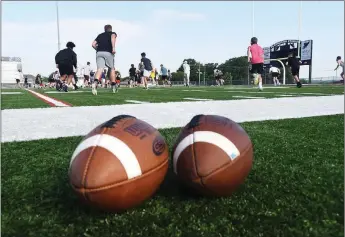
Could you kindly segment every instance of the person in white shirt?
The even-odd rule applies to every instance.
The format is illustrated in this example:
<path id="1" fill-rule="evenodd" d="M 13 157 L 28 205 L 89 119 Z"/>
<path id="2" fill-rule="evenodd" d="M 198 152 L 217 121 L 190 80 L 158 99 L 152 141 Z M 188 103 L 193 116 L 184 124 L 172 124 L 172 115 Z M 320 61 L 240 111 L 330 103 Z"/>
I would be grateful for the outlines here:
<path id="1" fill-rule="evenodd" d="M 190 67 L 188 63 L 186 62 L 188 61 L 184 61 L 183 63 L 184 77 L 184 85 L 188 87 L 189 87 L 190 79 Z"/>
<path id="2" fill-rule="evenodd" d="M 275 67 L 271 65 L 270 68 L 269 72 L 272 76 L 275 87 L 276 86 L 278 85 L 279 87 L 280 83 L 278 79 L 279 74 L 280 76 L 280 72 L 279 68 Z"/>
<path id="3" fill-rule="evenodd" d="M 220 79 L 221 79 L 222 74 L 221 70 L 218 69 L 218 64 L 214 70 L 214 77 L 216 81 L 216 85 L 219 86 L 221 85 Z"/>
<path id="4" fill-rule="evenodd" d="M 91 69 L 90 62 L 86 62 L 88 63 L 83 67 L 82 68 L 83 73 L 84 77 L 84 85 L 87 86 L 88 86 L 88 85 L 90 81 L 90 75 Z"/>

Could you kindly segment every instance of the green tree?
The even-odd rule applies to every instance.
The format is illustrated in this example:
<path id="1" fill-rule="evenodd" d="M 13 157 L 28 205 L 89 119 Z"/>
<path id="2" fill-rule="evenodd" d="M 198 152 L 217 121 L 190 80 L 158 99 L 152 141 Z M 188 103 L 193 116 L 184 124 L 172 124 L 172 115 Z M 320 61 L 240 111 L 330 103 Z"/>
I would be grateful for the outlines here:
<path id="1" fill-rule="evenodd" d="M 184 77 L 184 74 L 182 70 L 182 72 L 180 71 L 176 71 L 178 72 L 173 72 L 172 75 L 172 81 L 183 81 Z"/>
<path id="2" fill-rule="evenodd" d="M 247 56 L 243 56 L 239 57 L 235 57 L 225 61 L 225 63 L 219 65 L 219 68 L 223 73 L 224 74 L 228 72 L 232 77 L 233 83 L 236 84 L 247 84 L 248 82 L 248 67 Z"/>

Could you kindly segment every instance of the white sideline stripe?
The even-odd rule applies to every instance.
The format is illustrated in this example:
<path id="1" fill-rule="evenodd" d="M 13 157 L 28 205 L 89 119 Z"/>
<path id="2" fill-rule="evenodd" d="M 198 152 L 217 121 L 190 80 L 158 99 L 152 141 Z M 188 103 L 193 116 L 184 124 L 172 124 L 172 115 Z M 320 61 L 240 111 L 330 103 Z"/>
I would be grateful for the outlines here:
<path id="1" fill-rule="evenodd" d="M 229 139 L 218 133 L 217 133 L 210 131 L 198 131 L 189 135 L 182 140 L 177 146 L 173 155 L 173 164 L 174 172 L 177 173 L 177 165 L 178 159 L 181 154 L 188 146 L 198 142 L 203 142 L 215 145 L 216 146 L 223 150 L 229 157 L 229 159 L 233 160 L 237 158 L 240 154 L 239 150 L 237 148 Z"/>
<path id="2" fill-rule="evenodd" d="M 63 103 L 52 98 L 48 97 L 36 92 L 29 89 L 25 89 L 28 91 L 45 100 L 55 105 L 55 106 L 64 107 L 71 107 L 68 105 Z"/>
<path id="3" fill-rule="evenodd" d="M 136 156 L 130 148 L 122 141 L 115 137 L 105 134 L 99 134 L 88 138 L 80 143 L 77 147 L 73 154 L 71 158 L 70 167 L 73 161 L 82 151 L 95 146 L 101 147 L 107 150 L 119 159 L 125 170 L 129 179 L 131 179 L 141 175 L 142 171 L 139 163 Z"/>
<path id="4" fill-rule="evenodd" d="M 292 97 L 299 96 L 296 94 L 297 95 L 289 94 L 279 94 L 281 95 L 277 94 L 277 96 L 284 97 Z"/>
<path id="5" fill-rule="evenodd" d="M 319 93 L 293 93 L 296 94 L 309 95 L 327 95 L 329 94 Z M 292 94 L 292 93 L 291 92 L 291 94 Z"/>
<path id="6" fill-rule="evenodd" d="M 208 99 L 196 98 L 183 98 L 184 100 L 199 101 L 212 101 L 212 99 Z"/>
<path id="7" fill-rule="evenodd" d="M 129 114 L 149 123 L 154 127 L 159 129 L 179 127 L 184 127 L 196 114 L 203 114 L 218 115 L 230 118 L 238 123 L 258 121 L 308 117 L 340 114 L 344 114 L 344 95 L 337 95 L 333 96 L 314 96 L 253 99 L 202 101 L 169 102 L 165 103 L 133 104 L 98 106 L 64 107 L 57 107 L 30 109 L 15 109 L 1 110 L 2 133 L 1 142 L 24 141 L 57 138 L 61 137 L 84 136 L 101 123 L 121 114 Z M 46 125 L 42 124 L 42 121 L 60 121 Z"/>
<path id="8" fill-rule="evenodd" d="M 181 91 L 188 92 L 194 92 L 192 91 L 199 92 L 208 92 L 205 90 L 183 90 Z"/>
<path id="9" fill-rule="evenodd" d="M 262 99 L 265 97 L 258 97 L 244 96 L 237 96 L 235 95 L 230 97 L 237 98 L 252 99 Z"/>
<path id="10" fill-rule="evenodd" d="M 43 93 L 50 94 L 58 94 L 65 93 L 67 92 L 53 91 L 48 91 Z M 90 92 L 92 91 L 70 91 L 67 93 L 83 93 Z"/>
<path id="11" fill-rule="evenodd" d="M 127 102 L 137 104 L 146 104 L 151 102 L 142 101 L 132 100 L 124 100 Z"/>
<path id="12" fill-rule="evenodd" d="M 1 92 L 2 95 L 9 95 L 22 94 L 22 92 Z"/>

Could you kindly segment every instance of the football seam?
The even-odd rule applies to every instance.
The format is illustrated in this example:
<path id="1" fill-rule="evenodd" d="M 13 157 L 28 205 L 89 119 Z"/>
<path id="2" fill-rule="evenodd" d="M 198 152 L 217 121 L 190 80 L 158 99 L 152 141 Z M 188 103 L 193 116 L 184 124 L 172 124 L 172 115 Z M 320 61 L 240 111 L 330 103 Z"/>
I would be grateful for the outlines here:
<path id="1" fill-rule="evenodd" d="M 82 184 L 83 189 L 82 193 L 85 199 L 88 200 L 89 200 L 89 199 L 86 192 L 84 192 L 85 188 L 87 175 L 88 175 L 89 167 L 91 161 L 94 153 L 97 147 L 97 144 L 95 147 L 94 145 L 87 159 L 86 167 L 85 167 L 83 175 Z M 103 135 L 107 129 L 108 128 L 103 128 L 100 134 L 101 135 Z"/>
<path id="2" fill-rule="evenodd" d="M 146 176 L 150 174 L 164 166 L 169 161 L 168 156 L 166 160 L 166 161 L 161 164 L 153 169 L 150 170 L 144 174 L 143 174 L 132 179 L 128 179 L 124 181 L 122 181 L 118 183 L 108 184 L 108 185 L 96 188 L 84 188 L 86 187 L 79 188 L 75 187 L 72 183 L 72 187 L 76 190 L 80 191 L 83 193 L 90 193 L 104 190 L 116 187 L 117 186 L 122 185 L 128 182 L 132 182 L 132 181 Z"/>
<path id="3" fill-rule="evenodd" d="M 225 164 L 212 171 L 211 173 L 205 176 L 200 176 L 198 172 L 198 178 L 202 180 L 204 179 L 202 178 L 206 178 L 216 173 L 222 169 L 227 167 L 229 165 L 233 164 L 233 162 L 226 162 Z M 250 145 L 242 152 L 245 153 L 253 146 L 251 145 L 250 147 Z M 236 159 L 233 161 L 236 162 Z"/>
<path id="4" fill-rule="evenodd" d="M 192 152 L 194 167 L 196 174 L 198 178 L 197 180 L 200 180 L 201 186 L 204 186 L 202 187 L 206 188 L 205 184 L 203 182 L 202 177 L 200 177 L 198 169 L 196 157 L 194 145 L 195 144 L 194 140 L 195 142 L 195 138 L 194 134 L 195 130 L 193 127 L 192 131 L 193 137 L 193 143 L 191 144 Z"/>

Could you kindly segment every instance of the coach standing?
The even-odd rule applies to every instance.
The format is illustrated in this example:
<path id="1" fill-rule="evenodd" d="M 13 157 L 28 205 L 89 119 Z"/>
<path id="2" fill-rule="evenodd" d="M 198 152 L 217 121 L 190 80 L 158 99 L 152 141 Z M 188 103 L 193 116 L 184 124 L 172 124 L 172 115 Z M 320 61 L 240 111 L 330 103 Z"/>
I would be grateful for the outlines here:
<path id="1" fill-rule="evenodd" d="M 187 87 L 189 87 L 190 77 L 190 67 L 188 63 L 186 62 L 188 61 L 184 61 L 183 63 L 184 79 L 184 85 Z"/>
<path id="2" fill-rule="evenodd" d="M 115 47 L 117 35 L 116 33 L 112 31 L 112 25 L 104 25 L 104 32 L 98 35 L 96 39 L 93 41 L 92 46 L 96 51 L 96 58 L 97 70 L 94 83 L 92 85 L 92 92 L 95 96 L 97 93 L 96 86 L 101 79 L 102 72 L 107 66 L 109 73 L 109 78 L 110 76 L 112 90 L 115 94 L 116 90 L 115 71 L 115 60 L 114 56 L 116 52 Z"/>

